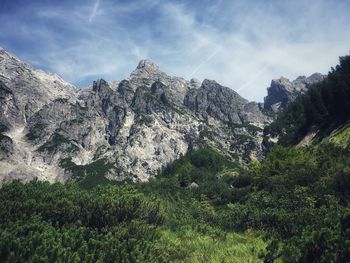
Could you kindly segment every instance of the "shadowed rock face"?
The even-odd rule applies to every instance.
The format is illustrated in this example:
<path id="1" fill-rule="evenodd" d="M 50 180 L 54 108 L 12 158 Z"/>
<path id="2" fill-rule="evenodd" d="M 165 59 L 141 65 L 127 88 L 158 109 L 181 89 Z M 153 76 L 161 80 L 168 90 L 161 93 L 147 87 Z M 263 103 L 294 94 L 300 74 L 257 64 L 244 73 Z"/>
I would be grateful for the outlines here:
<path id="1" fill-rule="evenodd" d="M 53 181 L 64 180 L 69 177 L 78 178 L 90 175 L 100 175 L 116 180 L 131 178 L 135 180 L 146 180 L 162 167 L 190 149 L 206 146 L 211 147 L 244 164 L 252 159 L 263 159 L 262 138 L 262 128 L 272 120 L 263 113 L 264 105 L 247 101 L 234 91 L 211 80 L 205 80 L 201 83 L 193 79 L 189 81 L 182 78 L 169 76 L 150 60 L 142 60 L 127 80 L 108 82 L 101 79 L 93 82 L 92 87 L 82 90 L 78 90 L 55 75 L 35 70 L 3 50 L 0 50 L 0 133 L 0 179 L 9 180 L 15 178 L 28 180 L 36 176 L 40 179 Z M 308 79 L 298 81 L 302 83 L 312 80 Z"/>
<path id="2" fill-rule="evenodd" d="M 245 105 L 248 101 L 241 97 L 234 91 L 226 87 L 220 85 L 214 81 L 208 80 L 204 80 L 202 84 L 199 89 L 193 89 L 189 91 L 186 95 L 185 99 L 184 104 L 193 111 L 195 111 L 199 118 L 206 120 L 208 119 L 208 116 L 218 119 L 225 122 L 229 122 L 239 124 L 243 122 L 240 118 L 238 113 L 243 111 Z"/>
<path id="3" fill-rule="evenodd" d="M 268 94 L 264 99 L 265 105 L 265 109 L 270 110 L 277 112 L 280 108 L 284 108 L 289 103 L 294 100 L 298 96 L 306 92 L 310 85 L 319 82 L 323 80 L 325 76 L 319 73 L 315 73 L 308 77 L 301 76 L 296 79 L 292 81 L 286 78 L 282 77 L 281 78 L 272 80 L 270 87 L 267 88 Z"/>

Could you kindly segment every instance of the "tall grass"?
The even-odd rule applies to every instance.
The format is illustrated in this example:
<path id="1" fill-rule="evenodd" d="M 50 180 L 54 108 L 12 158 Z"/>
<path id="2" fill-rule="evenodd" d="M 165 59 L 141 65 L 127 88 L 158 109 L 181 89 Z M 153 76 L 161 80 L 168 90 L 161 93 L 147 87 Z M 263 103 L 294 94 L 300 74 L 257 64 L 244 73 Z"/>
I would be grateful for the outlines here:
<path id="1" fill-rule="evenodd" d="M 205 234 L 188 228 L 184 228 L 179 231 L 171 231 L 165 228 L 161 233 L 160 243 L 167 246 L 166 248 L 162 247 L 162 251 L 168 251 L 170 259 L 171 258 L 175 260 L 171 262 L 189 262 L 193 263 L 206 262 L 221 263 L 262 262 L 259 256 L 265 249 L 265 244 L 262 239 L 251 232 L 243 233 L 245 234 L 231 233 L 216 233 L 215 228 Z"/>

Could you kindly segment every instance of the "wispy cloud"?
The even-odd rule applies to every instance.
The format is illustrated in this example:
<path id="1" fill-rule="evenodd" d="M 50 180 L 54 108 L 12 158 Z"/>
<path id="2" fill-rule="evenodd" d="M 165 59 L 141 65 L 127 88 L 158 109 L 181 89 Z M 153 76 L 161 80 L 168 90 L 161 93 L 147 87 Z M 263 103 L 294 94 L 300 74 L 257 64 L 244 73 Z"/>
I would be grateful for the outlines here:
<path id="1" fill-rule="evenodd" d="M 100 0 L 96 0 L 94 4 L 88 20 L 90 24 L 91 22 L 92 24 L 92 22 L 96 15 L 98 11 L 98 9 L 100 5 Z"/>
<path id="2" fill-rule="evenodd" d="M 201 0 L 188 1 L 178 0 L 137 0 L 133 1 L 111 0 L 96 0 L 89 3 L 84 0 L 69 1 L 63 0 L 54 5 L 47 1 L 38 0 L 34 1 L 14 0 L 0 3 L 0 22 L 1 26 L 0 45 L 38 67 L 59 73 L 65 79 L 79 86 L 86 86 L 96 78 L 102 77 L 108 80 L 127 78 L 129 73 L 134 69 L 141 58 L 150 58 L 160 65 L 166 72 L 188 78 L 194 77 L 200 79 L 209 78 L 238 91 L 247 99 L 262 101 L 271 79 L 283 76 L 294 79 L 299 75 L 309 75 L 316 71 L 326 73 L 330 67 L 335 65 L 339 56 L 349 53 L 350 33 L 348 29 L 350 22 L 350 2 L 345 0 L 334 1 L 318 0 L 312 1 L 312 9 L 309 1 L 300 0 L 290 1 L 261 1 L 223 0 L 219 1 Z"/>
<path id="3" fill-rule="evenodd" d="M 188 78 L 190 78 L 195 75 L 202 66 L 206 64 L 220 51 L 220 47 L 218 48 L 208 56 L 188 75 Z"/>

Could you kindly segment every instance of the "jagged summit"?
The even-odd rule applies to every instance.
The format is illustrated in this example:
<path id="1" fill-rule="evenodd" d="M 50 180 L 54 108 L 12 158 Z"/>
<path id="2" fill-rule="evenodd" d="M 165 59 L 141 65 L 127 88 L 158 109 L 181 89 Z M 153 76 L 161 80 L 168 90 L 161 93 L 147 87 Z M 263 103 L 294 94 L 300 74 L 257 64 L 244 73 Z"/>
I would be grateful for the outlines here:
<path id="1" fill-rule="evenodd" d="M 147 86 L 151 84 L 152 83 L 147 83 L 150 81 L 144 81 L 147 79 L 151 80 L 151 82 L 155 81 L 159 81 L 166 82 L 168 81 L 170 77 L 164 72 L 160 70 L 159 66 L 150 60 L 148 59 L 144 59 L 139 62 L 137 67 L 136 68 L 131 74 L 129 78 L 129 80 L 138 86 L 144 84 Z"/>
<path id="2" fill-rule="evenodd" d="M 291 82 L 288 78 L 282 77 L 278 79 L 272 79 L 270 87 L 267 88 L 268 94 L 264 99 L 266 109 L 274 111 L 279 111 L 280 107 L 284 108 L 287 104 L 294 100 L 298 96 L 306 92 L 310 85 L 319 82 L 324 79 L 325 76 L 319 73 L 314 73 L 308 77 L 304 76 L 300 76 Z"/>
<path id="3" fill-rule="evenodd" d="M 143 68 L 155 70 L 159 70 L 159 66 L 155 63 L 149 59 L 144 59 L 140 60 L 136 69 L 143 69 Z"/>

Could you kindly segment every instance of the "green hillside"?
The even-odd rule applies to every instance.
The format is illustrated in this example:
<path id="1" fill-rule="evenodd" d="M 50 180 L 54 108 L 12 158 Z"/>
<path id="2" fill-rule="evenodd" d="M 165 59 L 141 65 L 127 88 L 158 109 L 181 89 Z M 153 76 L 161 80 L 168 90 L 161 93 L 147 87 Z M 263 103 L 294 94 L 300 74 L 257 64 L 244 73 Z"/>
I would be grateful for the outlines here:
<path id="1" fill-rule="evenodd" d="M 343 124 L 350 119 L 350 56 L 340 57 L 340 63 L 330 71 L 328 75 L 323 81 L 312 86 L 305 95 L 300 96 L 283 111 L 279 115 L 276 120 L 264 131 L 272 135 L 281 137 L 279 142 L 284 145 L 292 145 L 298 143 L 304 136 L 313 131 L 317 132 L 319 138 L 329 135 L 332 131 Z"/>
<path id="2" fill-rule="evenodd" d="M 55 184 L 44 183 L 35 181 L 27 184 L 16 182 L 4 185 L 0 191 L 0 257 L 8 262 L 19 262 L 23 261 L 42 262 L 68 261 L 101 262 L 256 262 L 273 262 L 275 258 L 283 262 L 346 262 L 350 260 L 350 207 L 350 146 L 337 143 L 349 129 L 341 129 L 335 136 L 309 148 L 275 147 L 263 163 L 254 162 L 245 170 L 241 170 L 214 151 L 207 149 L 192 152 L 165 168 L 159 176 L 148 183 L 113 185 L 102 185 L 86 190 L 75 183 Z"/>

